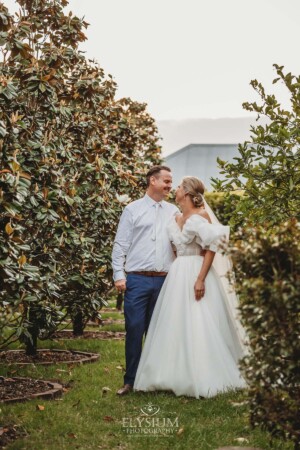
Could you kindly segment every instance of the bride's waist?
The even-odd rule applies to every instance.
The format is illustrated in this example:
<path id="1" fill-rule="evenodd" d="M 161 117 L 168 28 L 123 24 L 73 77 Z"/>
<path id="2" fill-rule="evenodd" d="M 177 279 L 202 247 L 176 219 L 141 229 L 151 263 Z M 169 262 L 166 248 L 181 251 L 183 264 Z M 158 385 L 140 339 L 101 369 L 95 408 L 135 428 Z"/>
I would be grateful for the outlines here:
<path id="1" fill-rule="evenodd" d="M 202 253 L 182 253 L 184 254 L 177 253 L 177 258 L 184 257 L 199 257 L 203 258 L 204 254 L 205 253 L 200 254 Z"/>

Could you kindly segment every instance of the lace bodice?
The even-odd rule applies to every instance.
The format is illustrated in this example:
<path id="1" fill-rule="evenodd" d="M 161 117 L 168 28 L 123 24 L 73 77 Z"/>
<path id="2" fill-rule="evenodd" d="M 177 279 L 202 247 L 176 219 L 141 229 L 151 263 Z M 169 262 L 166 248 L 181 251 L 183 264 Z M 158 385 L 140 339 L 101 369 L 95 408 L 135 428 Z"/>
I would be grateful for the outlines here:
<path id="1" fill-rule="evenodd" d="M 169 238 L 178 255 L 176 256 L 185 256 L 200 255 L 203 250 L 210 250 L 216 252 L 221 251 L 220 247 L 229 237 L 229 227 L 218 224 L 211 224 L 203 217 L 197 214 L 192 214 L 186 221 L 181 231 L 179 225 L 178 225 L 174 216 L 168 225 L 168 232 Z"/>

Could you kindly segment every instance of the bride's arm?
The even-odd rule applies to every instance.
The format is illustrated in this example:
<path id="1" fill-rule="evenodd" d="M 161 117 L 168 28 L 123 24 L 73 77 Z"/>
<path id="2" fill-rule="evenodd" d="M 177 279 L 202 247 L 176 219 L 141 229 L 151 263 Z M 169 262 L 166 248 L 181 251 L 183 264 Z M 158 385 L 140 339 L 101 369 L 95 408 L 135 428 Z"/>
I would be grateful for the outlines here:
<path id="1" fill-rule="evenodd" d="M 210 250 L 207 250 L 205 253 L 201 269 L 194 286 L 195 297 L 197 301 L 201 299 L 204 296 L 205 292 L 205 279 L 207 275 L 213 262 L 214 257 L 216 253 Z"/>

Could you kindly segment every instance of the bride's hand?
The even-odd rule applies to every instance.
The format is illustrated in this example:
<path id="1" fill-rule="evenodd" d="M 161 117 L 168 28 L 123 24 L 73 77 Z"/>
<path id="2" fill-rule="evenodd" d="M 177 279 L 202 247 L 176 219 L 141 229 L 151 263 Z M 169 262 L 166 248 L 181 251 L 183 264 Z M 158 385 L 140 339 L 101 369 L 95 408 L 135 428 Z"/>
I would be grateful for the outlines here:
<path id="1" fill-rule="evenodd" d="M 195 298 L 198 301 L 204 296 L 205 292 L 205 284 L 203 280 L 199 280 L 198 277 L 194 286 Z"/>

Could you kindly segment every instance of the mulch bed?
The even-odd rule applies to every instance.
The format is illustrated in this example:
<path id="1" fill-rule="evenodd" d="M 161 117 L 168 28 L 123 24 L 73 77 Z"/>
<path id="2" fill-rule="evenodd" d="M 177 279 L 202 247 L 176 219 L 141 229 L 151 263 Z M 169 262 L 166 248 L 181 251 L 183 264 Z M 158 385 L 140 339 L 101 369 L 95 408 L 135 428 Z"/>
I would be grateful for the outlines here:
<path id="1" fill-rule="evenodd" d="M 72 332 L 72 330 L 62 330 L 55 332 L 55 334 L 51 337 L 54 339 L 88 339 L 111 340 L 121 340 L 125 338 L 125 332 L 111 331 L 87 331 L 85 330 L 83 335 L 81 336 L 74 336 Z"/>
<path id="2" fill-rule="evenodd" d="M 125 324 L 125 319 L 118 319 L 107 318 L 103 319 L 100 319 L 96 321 L 88 321 L 86 324 L 87 327 L 99 327 L 107 325 L 120 324 Z M 72 327 L 72 323 L 70 322 L 65 322 L 65 321 L 60 324 L 62 325 L 71 325 Z"/>
<path id="3" fill-rule="evenodd" d="M 8 425 L 6 426 L 0 426 L 0 449 L 4 448 L 14 441 L 15 439 L 26 437 L 27 435 L 26 431 L 20 427 L 16 425 Z"/>
<path id="4" fill-rule="evenodd" d="M 110 325 L 115 324 L 125 324 L 125 320 L 123 319 L 112 319 L 108 318 L 106 319 L 102 319 L 100 322 L 100 326 Z"/>
<path id="5" fill-rule="evenodd" d="M 52 349 L 39 349 L 36 356 L 27 356 L 24 350 L 12 350 L 4 351 L 0 352 L 0 364 L 18 364 L 16 365 L 25 364 L 37 364 L 46 365 L 63 363 L 68 364 L 79 364 L 97 361 L 101 355 L 93 353 L 78 351 L 72 351 Z"/>
<path id="6" fill-rule="evenodd" d="M 108 312 L 110 313 L 114 312 L 118 312 L 122 313 L 123 312 L 119 310 L 115 307 L 102 307 L 100 313 L 104 313 Z"/>
<path id="7" fill-rule="evenodd" d="M 7 378 L 0 376 L 0 402 L 18 402 L 27 400 L 39 397 L 48 399 L 53 398 L 62 394 L 64 389 L 62 385 L 56 382 L 47 381 L 28 378 L 21 377 Z"/>
<path id="8" fill-rule="evenodd" d="M 125 324 L 125 319 L 121 319 L 103 318 L 105 319 L 100 319 L 96 321 L 88 321 L 86 324 L 86 326 L 93 327 L 99 327 L 107 325 L 120 324 Z"/>

